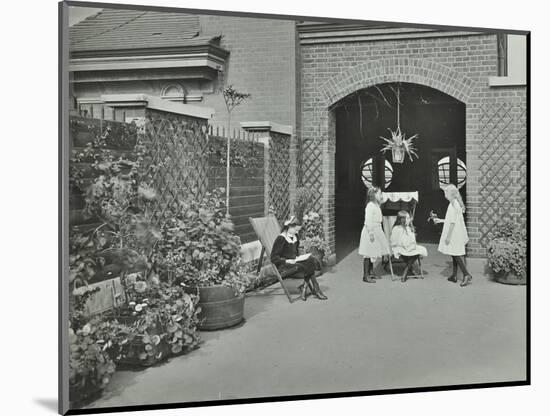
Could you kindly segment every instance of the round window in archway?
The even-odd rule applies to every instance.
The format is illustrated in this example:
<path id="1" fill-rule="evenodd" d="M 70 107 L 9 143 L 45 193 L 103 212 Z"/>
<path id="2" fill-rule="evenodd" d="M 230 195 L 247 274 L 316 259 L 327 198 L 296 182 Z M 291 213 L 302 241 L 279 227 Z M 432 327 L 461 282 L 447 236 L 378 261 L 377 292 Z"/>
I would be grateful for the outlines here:
<path id="1" fill-rule="evenodd" d="M 440 186 L 445 186 L 450 184 L 450 159 L 448 155 L 438 161 L 438 172 L 439 182 Z M 465 163 L 461 160 L 457 158 L 457 185 L 459 189 L 464 186 L 466 182 L 466 167 Z"/>
<path id="2" fill-rule="evenodd" d="M 368 160 L 361 164 L 361 174 L 364 185 L 368 188 L 373 186 L 373 159 L 369 158 Z M 388 160 L 385 160 L 385 167 L 384 171 L 385 183 L 385 188 L 389 187 L 391 183 L 393 175 L 393 168 L 391 164 Z"/>

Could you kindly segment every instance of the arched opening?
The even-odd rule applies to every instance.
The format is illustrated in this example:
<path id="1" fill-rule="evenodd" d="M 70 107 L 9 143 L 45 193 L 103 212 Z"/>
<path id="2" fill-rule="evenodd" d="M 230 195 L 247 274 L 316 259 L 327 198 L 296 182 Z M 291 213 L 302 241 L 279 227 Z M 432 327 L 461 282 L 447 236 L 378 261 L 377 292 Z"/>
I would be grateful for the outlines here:
<path id="1" fill-rule="evenodd" d="M 452 96 L 427 86 L 410 83 L 396 82 L 382 84 L 359 90 L 343 98 L 330 108 L 334 115 L 336 140 L 335 173 L 335 221 L 337 258 L 341 259 L 357 248 L 364 217 L 364 208 L 367 186 L 373 184 L 383 187 L 386 192 L 402 192 L 419 191 L 419 201 L 414 220 L 418 235 L 418 241 L 429 243 L 438 242 L 440 230 L 426 221 L 431 209 L 441 217 L 445 214 L 446 202 L 440 188 L 443 183 L 458 183 L 465 200 L 466 183 L 465 104 Z M 398 107 L 400 128 L 407 138 L 419 134 L 413 142 L 418 158 L 414 156 L 412 162 L 407 154 L 402 163 L 396 163 L 390 151 L 382 153 L 385 142 L 380 137 L 391 138 L 390 129 L 396 131 L 398 120 Z"/>

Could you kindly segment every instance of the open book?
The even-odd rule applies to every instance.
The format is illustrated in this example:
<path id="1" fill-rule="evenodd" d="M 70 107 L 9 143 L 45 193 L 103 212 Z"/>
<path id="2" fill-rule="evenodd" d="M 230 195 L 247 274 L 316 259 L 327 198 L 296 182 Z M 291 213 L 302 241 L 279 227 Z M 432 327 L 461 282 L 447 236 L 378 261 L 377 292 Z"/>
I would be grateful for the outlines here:
<path id="1" fill-rule="evenodd" d="M 311 255 L 311 253 L 307 253 L 296 257 L 296 262 L 304 261 L 308 259 Z"/>

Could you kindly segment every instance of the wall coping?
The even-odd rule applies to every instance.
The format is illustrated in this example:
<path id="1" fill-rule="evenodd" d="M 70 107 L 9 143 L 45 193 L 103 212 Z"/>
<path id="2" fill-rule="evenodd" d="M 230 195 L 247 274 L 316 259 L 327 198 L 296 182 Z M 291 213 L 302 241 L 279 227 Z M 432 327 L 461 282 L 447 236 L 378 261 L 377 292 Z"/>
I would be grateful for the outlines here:
<path id="1" fill-rule="evenodd" d="M 293 127 L 289 125 L 284 125 L 268 121 L 249 121 L 247 122 L 241 122 L 240 125 L 245 131 L 256 132 L 271 132 L 283 134 L 291 136 L 293 133 Z"/>
<path id="2" fill-rule="evenodd" d="M 215 114 L 215 110 L 212 108 L 179 103 L 166 100 L 159 97 L 152 96 L 145 94 L 108 94 L 104 95 L 101 95 L 101 101 L 107 105 L 113 107 L 145 107 L 157 110 L 178 114 L 204 119 L 210 119 Z"/>

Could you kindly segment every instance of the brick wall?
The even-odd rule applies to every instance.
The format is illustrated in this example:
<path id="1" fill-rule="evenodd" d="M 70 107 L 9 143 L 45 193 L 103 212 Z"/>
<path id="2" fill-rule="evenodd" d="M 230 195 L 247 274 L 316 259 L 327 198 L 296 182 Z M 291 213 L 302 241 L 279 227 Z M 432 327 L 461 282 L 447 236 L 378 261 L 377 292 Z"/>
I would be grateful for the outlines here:
<path id="1" fill-rule="evenodd" d="M 526 127 L 525 110 L 526 104 L 525 87 L 490 88 L 487 77 L 497 75 L 497 52 L 496 35 L 478 34 L 444 37 L 301 45 L 299 68 L 301 72 L 301 135 L 304 151 L 304 180 L 307 185 L 321 189 L 323 197 L 317 203 L 326 219 L 325 230 L 334 246 L 334 198 L 335 192 L 334 173 L 335 135 L 334 116 L 329 107 L 353 91 L 386 82 L 412 82 L 436 88 L 466 103 L 467 194 L 468 230 L 471 238 L 467 253 L 472 256 L 485 256 L 484 244 L 487 233 L 500 216 L 524 221 L 526 198 Z"/>
<path id="2" fill-rule="evenodd" d="M 230 52 L 225 77 L 225 85 L 231 84 L 238 90 L 252 94 L 252 98 L 235 110 L 233 117 L 236 126 L 239 121 L 266 120 L 295 127 L 296 111 L 295 86 L 296 82 L 295 41 L 295 25 L 292 21 L 238 17 L 200 15 L 201 33 L 205 35 L 222 35 L 221 46 Z M 226 122 L 226 109 L 221 94 L 204 94 L 203 104 L 217 110 L 211 124 L 224 126 Z"/>

